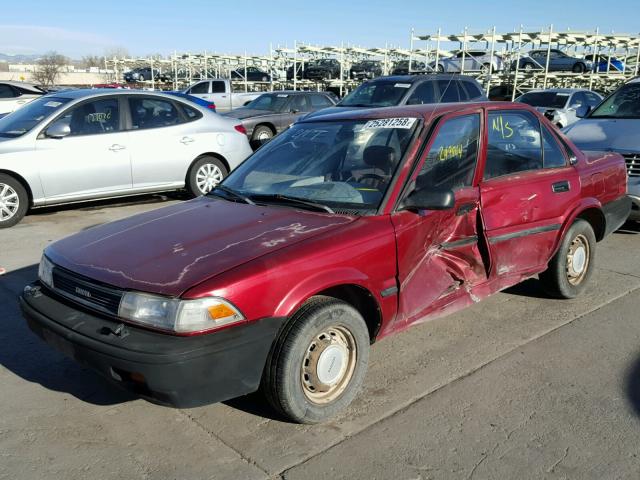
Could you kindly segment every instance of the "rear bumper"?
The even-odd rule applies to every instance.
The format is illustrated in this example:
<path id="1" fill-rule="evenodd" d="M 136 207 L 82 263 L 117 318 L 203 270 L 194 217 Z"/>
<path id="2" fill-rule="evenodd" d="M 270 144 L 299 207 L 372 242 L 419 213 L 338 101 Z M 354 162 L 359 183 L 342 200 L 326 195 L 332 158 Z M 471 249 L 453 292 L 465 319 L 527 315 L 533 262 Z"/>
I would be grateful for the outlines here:
<path id="1" fill-rule="evenodd" d="M 157 403 L 183 408 L 187 408 L 222 401 L 249 393 L 257 390 L 270 347 L 282 322 L 281 318 L 267 318 L 207 335 L 184 337 L 173 336 L 126 325 L 120 335 L 114 333 L 120 323 L 87 312 L 59 298 L 36 283 L 19 298 L 22 311 L 31 330 L 51 346 L 85 366 L 90 367 L 115 384 L 137 395 Z"/>
<path id="2" fill-rule="evenodd" d="M 603 212 L 605 216 L 606 224 L 604 237 L 612 233 L 621 227 L 629 217 L 632 203 L 630 198 L 627 196 L 622 196 L 616 200 L 603 205 Z"/>

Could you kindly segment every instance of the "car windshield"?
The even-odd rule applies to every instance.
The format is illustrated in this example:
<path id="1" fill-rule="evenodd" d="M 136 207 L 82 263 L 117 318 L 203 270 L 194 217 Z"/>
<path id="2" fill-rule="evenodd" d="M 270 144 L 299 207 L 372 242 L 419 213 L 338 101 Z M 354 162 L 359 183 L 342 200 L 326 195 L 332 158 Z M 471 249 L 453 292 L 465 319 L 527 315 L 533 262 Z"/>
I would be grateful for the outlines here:
<path id="1" fill-rule="evenodd" d="M 403 97 L 411 86 L 411 83 L 391 81 L 376 81 L 362 84 L 340 102 L 339 106 L 385 107 L 398 105 Z"/>
<path id="2" fill-rule="evenodd" d="M 0 119 L 0 137 L 11 138 L 19 137 L 29 132 L 37 125 L 46 118 L 62 109 L 63 106 L 72 99 L 66 98 L 45 96 L 31 102 L 13 113 Z"/>
<path id="3" fill-rule="evenodd" d="M 285 104 L 287 103 L 289 96 L 288 94 L 263 94 L 247 104 L 245 108 L 250 109 L 264 110 L 273 111 L 281 111 Z"/>
<path id="4" fill-rule="evenodd" d="M 588 116 L 591 118 L 640 118 L 640 83 L 631 83 L 622 87 L 603 102 Z"/>
<path id="5" fill-rule="evenodd" d="M 531 106 L 538 107 L 561 109 L 564 108 L 569 98 L 569 93 L 547 92 L 530 92 L 523 95 L 515 101 L 526 104 Z"/>
<path id="6" fill-rule="evenodd" d="M 375 120 L 297 123 L 258 150 L 223 181 L 223 186 L 258 203 L 267 203 L 271 200 L 294 199 L 313 203 L 337 212 L 370 213 L 378 208 L 400 162 L 410 143 L 419 122 L 414 118 L 407 117 Z"/>

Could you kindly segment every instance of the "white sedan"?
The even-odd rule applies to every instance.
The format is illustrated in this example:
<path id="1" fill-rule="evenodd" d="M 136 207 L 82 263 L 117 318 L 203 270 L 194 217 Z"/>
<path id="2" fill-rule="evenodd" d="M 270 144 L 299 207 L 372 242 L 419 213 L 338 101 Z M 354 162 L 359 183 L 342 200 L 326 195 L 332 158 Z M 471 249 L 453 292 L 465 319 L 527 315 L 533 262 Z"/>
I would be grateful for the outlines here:
<path id="1" fill-rule="evenodd" d="M 11 81 L 2 81 L 0 84 L 0 118 L 20 108 L 35 99 L 39 98 L 47 92 L 35 85 L 23 82 Z"/>
<path id="2" fill-rule="evenodd" d="M 252 152 L 244 128 L 238 120 L 228 119 L 194 103 L 164 94 L 140 91 L 95 90 L 72 90 L 44 96 L 0 120 L 0 228 L 12 226 L 19 222 L 30 208 L 82 201 L 186 188 L 193 196 L 205 195 Z"/>

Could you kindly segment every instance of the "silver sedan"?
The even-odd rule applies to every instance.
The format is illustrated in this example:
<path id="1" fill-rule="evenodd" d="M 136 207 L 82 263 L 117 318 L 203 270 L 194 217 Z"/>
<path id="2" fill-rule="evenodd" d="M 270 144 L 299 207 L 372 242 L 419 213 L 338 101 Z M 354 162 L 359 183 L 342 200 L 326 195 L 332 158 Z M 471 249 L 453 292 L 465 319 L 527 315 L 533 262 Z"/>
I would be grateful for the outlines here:
<path id="1" fill-rule="evenodd" d="M 252 153 L 244 129 L 238 120 L 224 118 L 195 103 L 159 93 L 158 92 L 99 90 L 73 90 L 44 96 L 0 120 L 0 228 L 12 226 L 19 222 L 30 208 L 82 201 L 185 188 L 193 195 L 204 195 Z"/>

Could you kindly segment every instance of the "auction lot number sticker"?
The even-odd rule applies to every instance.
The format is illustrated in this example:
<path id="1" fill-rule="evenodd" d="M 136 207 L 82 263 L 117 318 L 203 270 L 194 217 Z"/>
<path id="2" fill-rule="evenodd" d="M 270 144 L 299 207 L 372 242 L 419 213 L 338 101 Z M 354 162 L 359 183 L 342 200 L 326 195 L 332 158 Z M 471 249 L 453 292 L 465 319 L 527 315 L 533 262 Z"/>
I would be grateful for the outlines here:
<path id="1" fill-rule="evenodd" d="M 408 129 L 412 127 L 416 120 L 416 118 L 405 117 L 403 118 L 391 118 L 372 120 L 368 121 L 363 127 L 363 129 L 393 128 Z"/>

